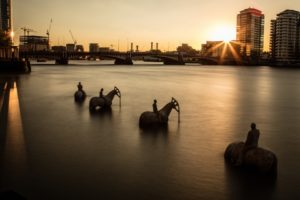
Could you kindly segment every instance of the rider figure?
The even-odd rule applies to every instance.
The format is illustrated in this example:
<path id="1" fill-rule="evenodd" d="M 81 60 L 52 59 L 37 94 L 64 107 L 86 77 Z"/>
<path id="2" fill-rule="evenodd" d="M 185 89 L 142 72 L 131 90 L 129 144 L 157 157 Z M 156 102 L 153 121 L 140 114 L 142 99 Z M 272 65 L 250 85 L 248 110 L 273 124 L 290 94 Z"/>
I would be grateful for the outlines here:
<path id="1" fill-rule="evenodd" d="M 160 121 L 161 121 L 161 117 L 158 110 L 157 105 L 157 101 L 158 100 L 154 99 L 154 102 L 152 106 L 153 107 L 153 111 L 157 116 L 159 120 Z"/>
<path id="2" fill-rule="evenodd" d="M 107 103 L 107 100 L 105 96 L 104 98 L 103 91 L 104 89 L 102 87 L 99 94 L 100 98 L 103 98 L 105 103 Z"/>
<path id="3" fill-rule="evenodd" d="M 102 87 L 99 94 L 100 98 L 104 98 L 103 95 L 103 89 Z"/>
<path id="4" fill-rule="evenodd" d="M 77 86 L 78 87 L 78 91 L 82 91 L 83 86 L 82 85 L 80 81 Z"/>
<path id="5" fill-rule="evenodd" d="M 155 99 L 154 98 L 154 102 L 152 106 L 153 108 L 153 112 L 157 114 L 158 114 L 157 104 L 157 100 Z"/>

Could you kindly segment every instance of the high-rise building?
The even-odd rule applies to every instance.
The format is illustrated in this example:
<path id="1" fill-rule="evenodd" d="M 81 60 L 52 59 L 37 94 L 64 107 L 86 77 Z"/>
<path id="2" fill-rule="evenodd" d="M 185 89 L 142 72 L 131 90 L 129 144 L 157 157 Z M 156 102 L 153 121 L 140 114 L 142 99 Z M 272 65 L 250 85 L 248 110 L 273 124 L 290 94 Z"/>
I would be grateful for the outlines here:
<path id="1" fill-rule="evenodd" d="M 11 0 L 1 0 L 0 9 L 0 30 L 7 32 L 7 33 L 11 31 L 12 29 L 12 25 L 11 8 Z"/>
<path id="2" fill-rule="evenodd" d="M 276 39 L 276 20 L 271 20 L 270 29 L 270 41 L 269 46 L 270 54 L 272 61 L 275 61 L 275 53 L 276 47 L 275 49 Z"/>
<path id="3" fill-rule="evenodd" d="M 271 55 L 274 61 L 279 64 L 291 64 L 295 63 L 300 62 L 300 12 L 293 10 L 286 10 L 276 15 L 277 16 L 276 20 L 271 20 L 270 43 L 270 49 Z"/>
<path id="4" fill-rule="evenodd" d="M 264 15 L 261 11 L 254 8 L 247 8 L 249 9 L 242 10 L 237 16 L 237 33 L 236 38 L 237 42 L 239 42 L 241 46 L 241 55 L 246 56 L 252 56 L 259 57 L 261 54 L 263 50 L 264 30 Z"/>

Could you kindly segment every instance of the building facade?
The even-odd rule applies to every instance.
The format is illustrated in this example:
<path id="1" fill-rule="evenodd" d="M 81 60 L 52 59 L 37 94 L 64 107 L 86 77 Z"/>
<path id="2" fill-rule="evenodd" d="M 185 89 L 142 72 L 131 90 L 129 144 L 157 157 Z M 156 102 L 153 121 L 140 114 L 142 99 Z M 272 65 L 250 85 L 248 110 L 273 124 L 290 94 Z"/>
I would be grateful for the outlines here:
<path id="1" fill-rule="evenodd" d="M 271 56 L 274 62 L 278 64 L 292 64 L 300 62 L 300 12 L 293 10 L 286 10 L 276 15 L 277 16 L 276 20 L 271 20 L 270 41 L 270 48 Z"/>
<path id="2" fill-rule="evenodd" d="M 97 43 L 90 43 L 89 46 L 89 52 L 93 53 L 98 52 L 99 52 L 99 44 Z"/>
<path id="3" fill-rule="evenodd" d="M 1 30 L 8 33 L 12 31 L 12 25 L 11 8 L 11 0 L 1 0 L 0 9 L 0 26 L 0 30 Z"/>
<path id="4" fill-rule="evenodd" d="M 236 38 L 237 42 L 239 42 L 241 46 L 241 55 L 248 57 L 258 57 L 262 54 L 263 50 L 264 34 L 264 15 L 261 11 L 254 8 L 247 8 L 249 9 L 242 10 L 237 16 L 237 33 Z"/>
<path id="5" fill-rule="evenodd" d="M 67 44 L 66 45 L 66 51 L 69 52 L 75 52 L 75 44 L 71 43 Z"/>
<path id="6" fill-rule="evenodd" d="M 49 42 L 48 41 L 48 37 L 32 35 L 27 35 L 29 36 L 20 36 L 20 43 L 19 48 L 20 46 L 20 52 L 26 52 L 31 51 L 29 52 L 36 51 L 46 51 L 48 50 L 48 46 Z"/>
<path id="7" fill-rule="evenodd" d="M 66 52 L 66 46 L 62 46 L 58 45 L 60 46 L 52 46 L 52 48 L 51 48 L 53 52 Z"/>
<path id="8" fill-rule="evenodd" d="M 84 52 L 84 46 L 82 45 L 76 45 L 75 50 L 77 52 Z"/>
<path id="9" fill-rule="evenodd" d="M 269 48 L 270 56 L 272 61 L 275 61 L 275 54 L 276 46 L 275 48 L 276 40 L 276 20 L 271 20 L 270 27 L 270 39 Z"/>

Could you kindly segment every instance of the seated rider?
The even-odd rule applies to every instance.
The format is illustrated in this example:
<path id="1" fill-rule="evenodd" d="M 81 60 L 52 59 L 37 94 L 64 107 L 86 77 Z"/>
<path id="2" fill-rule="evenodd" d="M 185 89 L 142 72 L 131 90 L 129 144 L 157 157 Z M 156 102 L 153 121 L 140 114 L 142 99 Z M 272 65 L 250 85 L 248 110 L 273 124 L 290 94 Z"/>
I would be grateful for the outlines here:
<path id="1" fill-rule="evenodd" d="M 158 114 L 157 104 L 157 100 L 155 99 L 154 98 L 154 102 L 152 106 L 153 108 L 153 112 Z"/>
<path id="2" fill-rule="evenodd" d="M 80 81 L 77 86 L 78 87 L 78 91 L 82 91 L 83 87 Z"/>
<path id="3" fill-rule="evenodd" d="M 100 98 L 104 98 L 103 93 L 103 89 L 102 87 L 99 94 Z"/>

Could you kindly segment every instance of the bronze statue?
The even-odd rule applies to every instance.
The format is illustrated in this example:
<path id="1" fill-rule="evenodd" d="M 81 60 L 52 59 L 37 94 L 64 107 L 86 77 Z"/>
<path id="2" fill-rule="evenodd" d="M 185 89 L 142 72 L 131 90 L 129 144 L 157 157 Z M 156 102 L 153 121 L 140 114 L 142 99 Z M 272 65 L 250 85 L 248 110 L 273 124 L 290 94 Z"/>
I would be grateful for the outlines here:
<path id="1" fill-rule="evenodd" d="M 100 97 L 101 95 L 101 91 L 103 92 L 103 89 L 101 89 L 99 97 L 92 97 L 90 100 L 89 105 L 89 109 L 92 111 L 94 111 L 98 109 L 103 108 L 110 107 L 112 104 L 113 99 L 116 94 L 120 99 L 120 105 L 121 103 L 121 94 L 120 90 L 116 87 L 113 87 L 115 88 L 106 95 L 103 95 L 102 93 L 102 97 Z"/>
<path id="2" fill-rule="evenodd" d="M 155 128 L 167 125 L 168 121 L 168 118 L 172 110 L 173 109 L 174 109 L 179 113 L 178 117 L 178 121 L 179 121 L 180 115 L 180 108 L 178 103 L 176 99 L 172 98 L 171 102 L 167 103 L 162 109 L 156 112 L 154 111 L 157 109 L 156 104 L 156 100 L 154 100 L 153 108 L 153 112 L 147 111 L 142 113 L 139 119 L 139 124 L 140 128 Z"/>
<path id="3" fill-rule="evenodd" d="M 258 129 L 256 129 L 256 123 L 251 123 L 251 129 L 248 133 L 247 137 L 246 142 L 236 142 L 229 144 L 225 151 L 224 157 L 226 161 L 230 164 L 234 166 L 249 168 L 253 169 L 261 173 L 268 174 L 277 174 L 277 159 L 276 155 L 272 152 L 268 150 L 258 147 L 258 141 L 260 133 Z"/>
<path id="4" fill-rule="evenodd" d="M 83 102 L 85 100 L 86 96 L 86 94 L 84 90 L 83 91 L 83 87 L 80 81 L 77 86 L 78 90 L 75 92 L 74 97 L 75 101 L 78 102 Z"/>

